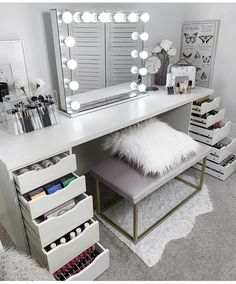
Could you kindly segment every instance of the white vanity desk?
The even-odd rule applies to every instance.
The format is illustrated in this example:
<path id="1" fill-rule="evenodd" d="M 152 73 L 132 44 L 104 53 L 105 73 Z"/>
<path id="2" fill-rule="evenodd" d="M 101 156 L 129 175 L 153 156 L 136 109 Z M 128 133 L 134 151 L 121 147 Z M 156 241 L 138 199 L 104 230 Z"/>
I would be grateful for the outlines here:
<path id="1" fill-rule="evenodd" d="M 19 136 L 13 136 L 0 129 L 0 220 L 19 249 L 28 252 L 28 246 L 16 191 L 14 184 L 12 172 L 16 170 L 38 161 L 52 156 L 64 151 L 70 151 L 74 146 L 73 152 L 77 154 L 77 161 L 79 172 L 84 174 L 91 164 L 102 157 L 101 151 L 97 156 L 96 145 L 98 138 L 117 130 L 155 116 L 158 116 L 165 121 L 169 122 L 172 126 L 181 131 L 188 132 L 191 107 L 192 102 L 199 98 L 212 95 L 214 90 L 197 87 L 189 95 L 166 95 L 164 88 L 147 96 L 132 101 L 126 102 L 107 108 L 81 116 L 71 118 L 61 115 L 61 124 L 23 135 Z M 90 146 L 86 147 L 90 142 Z"/>

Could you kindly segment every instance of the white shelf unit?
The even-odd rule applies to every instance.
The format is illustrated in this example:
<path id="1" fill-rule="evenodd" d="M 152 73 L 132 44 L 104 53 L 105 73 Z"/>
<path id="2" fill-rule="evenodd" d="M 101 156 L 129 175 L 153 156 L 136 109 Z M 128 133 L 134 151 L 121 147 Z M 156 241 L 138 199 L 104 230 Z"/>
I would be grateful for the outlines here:
<path id="1" fill-rule="evenodd" d="M 236 160 L 232 161 L 232 162 L 225 165 L 223 162 L 233 154 L 236 154 L 236 138 L 229 137 L 230 130 L 231 126 L 231 121 L 224 121 L 225 109 L 219 110 L 220 101 L 220 97 L 216 97 L 199 105 L 193 103 L 192 108 L 190 119 L 189 133 L 196 141 L 212 146 L 212 151 L 207 157 L 206 169 L 206 173 L 219 179 L 225 181 L 236 169 Z M 221 127 L 219 128 L 213 128 L 211 127 L 220 121 Z M 201 169 L 201 163 L 198 163 L 193 167 L 199 170 Z M 220 142 L 223 146 L 218 150 L 218 144 Z M 207 115 L 205 114 L 210 113 Z"/>
<path id="2" fill-rule="evenodd" d="M 94 260 L 85 268 L 78 273 L 70 276 L 67 280 L 94 280 L 109 267 L 109 253 L 108 249 L 103 248 L 99 241 L 99 223 L 93 219 L 93 197 L 86 194 L 85 176 L 78 177 L 74 172 L 77 168 L 76 163 L 76 158 L 70 149 L 60 154 L 62 159 L 55 164 L 47 168 L 38 171 L 32 170 L 22 174 L 18 174 L 19 170 L 13 173 L 16 188 L 28 242 L 31 255 L 37 260 L 40 265 L 47 267 L 52 275 L 58 270 L 92 246 L 95 245 L 98 254 Z M 42 196 L 36 199 L 31 200 L 28 194 L 32 191 L 55 181 L 68 175 L 69 174 L 75 178 L 69 184 L 52 194 Z M 44 220 L 43 215 L 53 209 L 72 199 L 74 200 L 75 206 L 62 214 Z M 89 225 L 83 228 L 82 232 L 71 239 L 67 238 L 67 242 L 62 244 L 58 244 L 59 239 L 69 235 L 71 231 L 75 232 L 76 228 L 83 226 L 84 222 Z M 57 241 L 57 245 L 54 249 L 49 249 L 50 244 Z M 43 162 L 39 160 L 37 163 Z"/>

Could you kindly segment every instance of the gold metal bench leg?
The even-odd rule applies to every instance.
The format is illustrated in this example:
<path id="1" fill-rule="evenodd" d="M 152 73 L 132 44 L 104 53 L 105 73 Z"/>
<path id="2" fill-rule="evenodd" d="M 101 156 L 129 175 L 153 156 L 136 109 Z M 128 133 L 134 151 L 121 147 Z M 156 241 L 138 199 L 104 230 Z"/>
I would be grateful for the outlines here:
<path id="1" fill-rule="evenodd" d="M 134 244 L 137 244 L 138 240 L 138 202 L 137 204 L 133 204 L 133 240 Z"/>

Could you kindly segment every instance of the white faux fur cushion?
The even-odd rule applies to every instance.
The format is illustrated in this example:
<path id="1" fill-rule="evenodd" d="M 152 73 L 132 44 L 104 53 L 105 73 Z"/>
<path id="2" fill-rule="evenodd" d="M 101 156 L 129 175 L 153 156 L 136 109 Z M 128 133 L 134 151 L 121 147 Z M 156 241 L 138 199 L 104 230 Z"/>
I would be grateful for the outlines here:
<path id="1" fill-rule="evenodd" d="M 9 248 L 4 250 L 2 248 L 0 251 L 0 281 L 52 281 L 53 279 L 49 272 L 45 269 L 40 267 L 33 258 L 24 254 L 20 252 L 14 248 Z"/>
<path id="2" fill-rule="evenodd" d="M 120 158 L 124 158 L 129 162 L 140 168 L 144 175 L 151 174 L 157 174 L 161 175 L 173 168 L 178 166 L 181 162 L 196 153 L 199 148 L 199 144 L 186 134 L 174 129 L 167 124 L 157 119 L 153 118 L 113 133 L 109 135 L 105 138 L 104 145 L 105 150 L 111 150 L 112 154 L 118 154 Z"/>

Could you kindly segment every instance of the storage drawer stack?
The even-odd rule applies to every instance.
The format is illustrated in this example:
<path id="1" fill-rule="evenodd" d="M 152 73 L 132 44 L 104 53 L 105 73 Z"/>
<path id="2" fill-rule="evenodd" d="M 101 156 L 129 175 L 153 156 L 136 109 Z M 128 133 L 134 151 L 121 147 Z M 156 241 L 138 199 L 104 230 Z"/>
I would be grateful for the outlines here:
<path id="1" fill-rule="evenodd" d="M 219 179 L 224 180 L 230 176 L 236 169 L 236 161 L 235 157 L 236 151 L 236 138 L 232 138 L 228 136 L 230 132 L 231 122 L 224 121 L 225 108 L 220 110 L 219 111 L 220 97 L 212 99 L 208 97 L 204 99 L 204 101 L 199 100 L 193 103 L 192 107 L 192 111 L 190 120 L 190 124 L 189 133 L 194 139 L 198 141 L 212 146 L 212 150 L 210 154 L 207 158 L 206 167 L 206 173 L 207 173 Z M 199 163 L 194 166 L 200 170 L 202 165 Z"/>
<path id="2" fill-rule="evenodd" d="M 92 196 L 88 196 L 85 192 L 86 188 L 84 176 L 80 177 L 75 174 L 76 169 L 76 157 L 69 150 L 43 161 L 40 161 L 36 164 L 27 166 L 27 169 L 21 169 L 14 172 L 14 178 L 17 190 L 22 214 L 27 237 L 31 254 L 35 257 L 42 266 L 47 266 L 50 272 L 56 280 L 94 280 L 109 267 L 109 251 L 103 248 L 99 241 L 99 225 L 98 221 L 93 220 L 93 203 Z M 41 166 L 49 163 L 45 168 Z"/>

